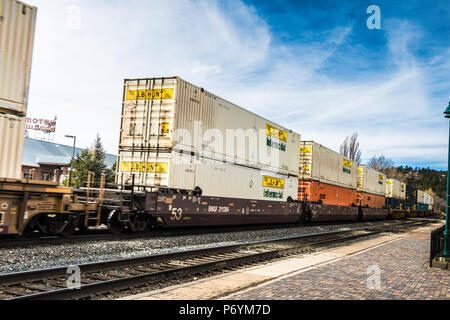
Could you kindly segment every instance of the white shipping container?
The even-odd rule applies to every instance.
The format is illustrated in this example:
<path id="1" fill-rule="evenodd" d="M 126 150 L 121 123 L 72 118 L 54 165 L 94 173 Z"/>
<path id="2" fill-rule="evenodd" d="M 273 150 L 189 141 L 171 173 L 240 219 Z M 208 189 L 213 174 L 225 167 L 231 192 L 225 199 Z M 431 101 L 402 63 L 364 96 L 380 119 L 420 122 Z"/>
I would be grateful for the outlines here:
<path id="1" fill-rule="evenodd" d="M 22 116 L 26 115 L 30 76 L 32 56 L 37 10 L 38 9 L 16 0 L 0 0 L 0 111 L 6 113 Z"/>
<path id="2" fill-rule="evenodd" d="M 127 151 L 144 152 L 148 151 L 157 152 L 186 151 L 200 157 L 228 162 L 283 174 L 288 174 L 298 176 L 298 163 L 300 140 L 300 135 L 290 130 L 257 115 L 187 82 L 178 77 L 148 79 L 125 80 L 124 87 L 122 118 L 119 151 Z"/>
<path id="3" fill-rule="evenodd" d="M 0 114 L 0 178 L 12 178 L 16 179 L 21 178 L 22 174 L 21 173 L 22 160 L 24 140 L 25 130 L 25 118 L 8 115 Z"/>
<path id="4" fill-rule="evenodd" d="M 425 192 L 421 190 L 417 190 L 417 203 L 426 204 L 425 199 Z"/>
<path id="5" fill-rule="evenodd" d="M 299 179 L 308 180 L 313 180 L 338 186 L 349 188 L 356 189 L 357 185 L 357 163 L 326 147 L 312 141 L 302 141 L 300 150 L 299 173 Z"/>
<path id="6" fill-rule="evenodd" d="M 386 196 L 387 198 L 406 199 L 406 184 L 403 183 L 398 180 L 394 179 L 387 179 L 386 182 Z"/>
<path id="7" fill-rule="evenodd" d="M 135 185 L 167 187 L 173 189 L 195 190 L 199 186 L 204 196 L 215 196 L 246 199 L 285 201 L 290 197 L 296 201 L 298 196 L 298 177 L 278 174 L 258 169 L 225 163 L 221 161 L 195 157 L 189 154 L 173 151 L 169 153 L 156 153 L 152 152 L 136 153 L 125 151 L 121 151 L 119 155 L 118 178 L 118 184 L 131 184 L 133 174 Z"/>
<path id="8" fill-rule="evenodd" d="M 360 191 L 383 196 L 385 195 L 386 189 L 385 184 L 386 178 L 384 174 L 366 166 L 358 166 L 358 171 L 357 190 Z"/>

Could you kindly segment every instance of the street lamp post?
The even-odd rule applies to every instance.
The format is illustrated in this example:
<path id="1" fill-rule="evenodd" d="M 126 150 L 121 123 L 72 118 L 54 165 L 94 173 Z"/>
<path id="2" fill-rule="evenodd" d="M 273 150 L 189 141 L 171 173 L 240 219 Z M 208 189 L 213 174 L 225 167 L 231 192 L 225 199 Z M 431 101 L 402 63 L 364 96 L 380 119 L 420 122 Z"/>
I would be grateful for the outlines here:
<path id="1" fill-rule="evenodd" d="M 69 180 L 68 185 L 69 187 L 71 186 L 72 172 L 72 164 L 75 156 L 76 144 L 76 136 L 66 135 L 64 136 L 67 138 L 72 138 L 74 140 L 73 145 L 71 164 L 70 163 Z"/>
<path id="2" fill-rule="evenodd" d="M 448 160 L 448 164 L 447 183 L 447 187 L 446 208 L 446 220 L 444 236 L 444 247 L 443 256 L 446 257 L 450 257 L 450 249 L 448 245 L 449 235 L 449 221 L 450 193 L 450 130 L 449 133 L 449 141 Z M 450 101 L 449 104 L 444 113 L 445 114 L 445 118 L 449 118 L 450 120 Z"/>

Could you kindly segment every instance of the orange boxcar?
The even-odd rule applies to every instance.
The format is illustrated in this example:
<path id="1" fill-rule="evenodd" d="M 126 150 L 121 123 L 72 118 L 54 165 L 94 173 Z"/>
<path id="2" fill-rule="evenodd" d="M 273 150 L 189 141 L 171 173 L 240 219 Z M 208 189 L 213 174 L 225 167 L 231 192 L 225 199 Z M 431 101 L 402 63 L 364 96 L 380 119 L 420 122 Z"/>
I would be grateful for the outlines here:
<path id="1" fill-rule="evenodd" d="M 332 185 L 315 181 L 305 181 L 299 180 L 299 190 L 298 199 L 302 201 L 307 201 L 318 202 L 320 201 L 324 204 L 331 205 L 335 205 L 348 206 L 357 205 L 357 191 L 353 189 L 346 188 Z"/>
<path id="2" fill-rule="evenodd" d="M 384 196 L 377 195 L 369 193 L 363 192 L 358 192 L 357 195 L 357 204 L 363 206 L 363 207 L 367 206 L 371 208 L 384 208 L 386 204 L 385 205 L 386 201 Z"/>

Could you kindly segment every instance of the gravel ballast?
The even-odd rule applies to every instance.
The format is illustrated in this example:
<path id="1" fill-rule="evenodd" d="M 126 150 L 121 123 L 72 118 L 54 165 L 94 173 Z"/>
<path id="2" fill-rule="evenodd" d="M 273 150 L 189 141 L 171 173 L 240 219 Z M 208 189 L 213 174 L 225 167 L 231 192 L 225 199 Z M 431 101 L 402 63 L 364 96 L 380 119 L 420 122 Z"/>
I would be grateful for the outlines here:
<path id="1" fill-rule="evenodd" d="M 255 241 L 272 240 L 277 238 L 344 229 L 360 228 L 368 225 L 367 223 L 349 223 L 344 224 L 313 226 L 298 226 L 282 228 L 251 230 L 232 232 L 227 232 L 160 237 L 126 240 L 100 240 L 75 243 L 44 245 L 40 246 L 36 245 L 11 248 L 0 248 L 0 274 L 48 268 L 122 259 L 199 249 L 204 248 L 229 245 Z M 369 225 L 381 224 L 387 222 L 373 222 Z"/>

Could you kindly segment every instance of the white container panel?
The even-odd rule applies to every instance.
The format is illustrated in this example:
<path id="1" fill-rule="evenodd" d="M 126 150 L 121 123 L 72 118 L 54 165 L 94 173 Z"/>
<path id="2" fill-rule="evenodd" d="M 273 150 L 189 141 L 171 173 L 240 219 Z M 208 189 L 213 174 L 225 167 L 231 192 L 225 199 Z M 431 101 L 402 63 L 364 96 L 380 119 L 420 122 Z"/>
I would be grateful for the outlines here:
<path id="1" fill-rule="evenodd" d="M 358 166 L 358 177 L 357 190 L 378 195 L 384 196 L 386 191 L 386 178 L 384 174 L 366 166 Z"/>
<path id="2" fill-rule="evenodd" d="M 313 180 L 338 186 L 356 189 L 357 185 L 357 164 L 338 153 L 315 142 L 309 141 L 302 141 L 301 144 L 299 160 L 299 178 L 305 180 Z"/>
<path id="3" fill-rule="evenodd" d="M 0 114 L 0 178 L 11 178 L 18 179 L 22 177 L 21 169 L 22 163 L 23 150 L 25 130 L 25 118 L 8 115 Z"/>
<path id="4" fill-rule="evenodd" d="M 0 3 L 0 104 L 0 111 L 21 116 L 26 115 L 30 79 L 31 65 L 37 10 L 37 8 L 27 5 L 22 2 L 15 0 L 1 0 Z"/>
<path id="5" fill-rule="evenodd" d="M 417 202 L 423 204 L 425 204 L 425 192 L 421 190 L 418 190 L 417 193 Z"/>
<path id="6" fill-rule="evenodd" d="M 406 184 L 403 183 L 398 180 L 394 179 L 386 179 L 386 197 L 389 198 L 406 199 Z"/>
<path id="7" fill-rule="evenodd" d="M 120 146 L 120 150 L 138 150 L 145 151 L 150 150 L 168 152 L 172 150 L 179 150 L 191 152 L 197 155 L 217 160 L 225 160 L 256 168 L 261 168 L 284 174 L 298 175 L 298 156 L 300 140 L 300 135 L 280 126 L 216 96 L 179 78 L 129 80 L 125 80 Z"/>
<path id="8" fill-rule="evenodd" d="M 298 189 L 298 178 L 231 164 L 216 160 L 197 158 L 188 154 L 182 154 L 175 152 L 160 154 L 156 157 L 155 153 L 149 153 L 146 157 L 128 152 L 121 152 L 119 158 L 118 183 L 131 184 L 133 174 L 135 178 L 135 184 L 140 185 L 166 187 L 176 189 L 194 190 L 197 186 L 201 188 L 204 196 L 215 196 L 248 199 L 286 201 L 290 196 L 293 200 L 297 200 Z"/>

